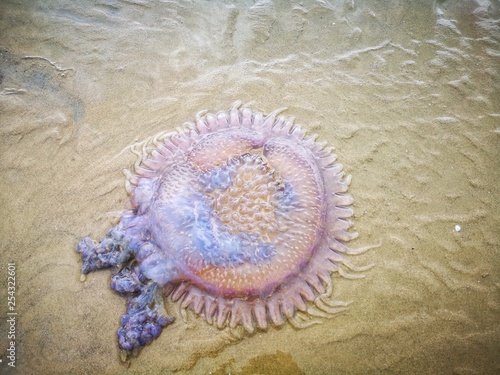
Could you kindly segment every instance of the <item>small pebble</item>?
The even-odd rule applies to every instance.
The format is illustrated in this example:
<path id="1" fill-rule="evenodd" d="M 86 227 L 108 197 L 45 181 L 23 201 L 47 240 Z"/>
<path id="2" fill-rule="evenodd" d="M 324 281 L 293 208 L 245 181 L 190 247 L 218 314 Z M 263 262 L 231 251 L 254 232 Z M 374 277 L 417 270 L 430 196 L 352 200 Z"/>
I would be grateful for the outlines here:
<path id="1" fill-rule="evenodd" d="M 455 225 L 454 229 L 456 233 L 457 232 L 460 232 L 461 231 L 461 227 L 459 225 Z"/>

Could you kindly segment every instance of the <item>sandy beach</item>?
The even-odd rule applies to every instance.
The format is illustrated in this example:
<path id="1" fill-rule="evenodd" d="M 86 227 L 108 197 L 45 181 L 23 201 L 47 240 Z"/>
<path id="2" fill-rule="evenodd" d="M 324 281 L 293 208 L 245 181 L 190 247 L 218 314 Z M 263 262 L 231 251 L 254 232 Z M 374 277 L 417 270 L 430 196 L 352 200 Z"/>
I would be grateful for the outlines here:
<path id="1" fill-rule="evenodd" d="M 493 1 L 288 1 L 151 1 L 147 0 L 45 1 L 5 0 L 0 3 L 0 234 L 0 374 L 498 374 L 500 370 L 500 30 L 500 3 Z M 285 114 L 335 148 L 338 160 L 353 178 L 349 191 L 355 199 L 353 229 L 361 235 L 348 244 L 354 248 L 381 242 L 381 246 L 349 259 L 356 265 L 376 264 L 363 279 L 351 280 L 333 275 L 334 299 L 352 301 L 348 310 L 302 331 L 288 325 L 249 336 L 240 331 L 220 330 L 166 298 L 165 305 L 177 322 L 128 363 L 121 363 L 115 333 L 125 309 L 125 300 L 110 289 L 111 270 L 93 273 L 80 281 L 81 258 L 74 248 L 83 237 L 101 239 L 130 205 L 122 171 L 137 159 L 130 149 L 136 142 L 193 120 L 197 112 L 227 110 L 237 99 L 264 113 L 287 106 Z M 9 269 L 15 274 L 15 289 L 8 289 Z M 15 305 L 8 304 L 8 296 L 14 296 Z"/>

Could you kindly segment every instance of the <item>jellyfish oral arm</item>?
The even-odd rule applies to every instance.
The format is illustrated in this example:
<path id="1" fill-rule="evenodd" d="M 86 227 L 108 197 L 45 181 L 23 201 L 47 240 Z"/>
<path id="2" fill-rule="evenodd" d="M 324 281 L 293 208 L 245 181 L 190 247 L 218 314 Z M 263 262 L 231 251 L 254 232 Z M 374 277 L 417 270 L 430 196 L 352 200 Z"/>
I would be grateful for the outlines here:
<path id="1" fill-rule="evenodd" d="M 105 268 L 117 267 L 118 272 L 112 276 L 111 285 L 112 289 L 123 296 L 128 297 L 127 310 L 120 320 L 120 326 L 117 332 L 119 346 L 125 357 L 132 353 L 136 353 L 143 347 L 161 335 L 162 329 L 173 322 L 174 318 L 167 315 L 163 305 L 162 289 L 165 284 L 169 282 L 175 273 L 173 264 L 159 254 L 150 242 L 139 239 L 139 234 L 135 232 L 135 226 L 128 215 L 124 215 L 119 224 L 109 231 L 106 237 L 99 243 L 85 237 L 77 246 L 77 250 L 83 257 L 82 274 Z M 132 258 L 143 260 L 140 267 L 129 267 L 128 264 Z"/>
<path id="2" fill-rule="evenodd" d="M 108 232 L 107 236 L 99 243 L 87 237 L 82 240 L 77 246 L 77 252 L 81 254 L 83 262 L 81 269 L 83 276 L 94 271 L 106 268 L 116 267 L 128 261 L 130 254 L 129 248 L 126 242 L 123 231 L 119 229 L 121 223 Z"/>
<path id="3" fill-rule="evenodd" d="M 173 323 L 174 318 L 165 314 L 161 289 L 156 282 L 151 282 L 142 285 L 138 294 L 127 302 L 127 313 L 120 318 L 120 326 L 117 332 L 119 346 L 126 356 L 131 353 L 137 353 L 141 348 L 160 336 L 162 329 L 168 325 Z"/>

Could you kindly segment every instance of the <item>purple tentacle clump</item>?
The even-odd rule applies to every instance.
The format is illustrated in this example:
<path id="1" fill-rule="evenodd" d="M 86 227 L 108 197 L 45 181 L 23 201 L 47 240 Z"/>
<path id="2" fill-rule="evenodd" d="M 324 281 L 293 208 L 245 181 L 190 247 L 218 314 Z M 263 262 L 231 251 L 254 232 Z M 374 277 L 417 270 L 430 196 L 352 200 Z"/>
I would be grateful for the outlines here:
<path id="1" fill-rule="evenodd" d="M 99 243 L 87 237 L 82 240 L 77 246 L 77 252 L 81 254 L 83 262 L 82 267 L 82 274 L 86 275 L 87 274 L 94 271 L 106 268 L 116 267 L 128 261 L 130 257 L 130 252 L 124 239 L 126 235 L 119 229 L 119 225 L 110 230 L 105 238 Z"/>
<path id="2" fill-rule="evenodd" d="M 148 285 L 144 285 L 139 294 L 127 302 L 127 313 L 120 318 L 120 327 L 117 332 L 119 348 L 127 353 L 137 351 L 143 346 L 147 345 L 161 334 L 162 329 L 173 322 L 174 318 L 163 315 L 163 308 L 162 297 L 157 292 L 157 283 L 149 283 Z"/>
<path id="3" fill-rule="evenodd" d="M 137 266 L 136 251 L 139 247 L 137 243 L 142 243 L 142 235 L 138 234 L 137 230 L 126 214 L 117 226 L 111 229 L 103 240 L 99 243 L 85 237 L 77 246 L 77 250 L 82 256 L 83 263 L 82 268 L 82 275 L 104 268 L 116 267 L 118 271 L 112 276 L 111 287 L 119 294 L 128 298 L 126 314 L 121 317 L 120 326 L 117 332 L 119 348 L 123 351 L 126 357 L 131 354 L 136 354 L 139 350 L 161 334 L 162 329 L 173 322 L 174 318 L 166 315 L 163 305 L 163 298 L 158 284 L 152 281 L 142 274 Z"/>

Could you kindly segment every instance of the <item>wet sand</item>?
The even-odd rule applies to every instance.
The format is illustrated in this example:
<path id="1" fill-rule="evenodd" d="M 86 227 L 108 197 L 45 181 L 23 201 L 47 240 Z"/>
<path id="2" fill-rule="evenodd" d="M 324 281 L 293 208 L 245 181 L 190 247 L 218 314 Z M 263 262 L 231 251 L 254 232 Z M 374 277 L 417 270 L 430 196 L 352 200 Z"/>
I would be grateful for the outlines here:
<path id="1" fill-rule="evenodd" d="M 221 2 L 85 1 L 6 1 L 0 3 L 0 193 L 2 216 L 0 223 L 0 315 L 0 373 L 13 374 L 325 374 L 496 374 L 500 372 L 500 214 L 498 209 L 500 201 L 500 36 L 498 3 L 485 1 L 355 2 Z M 345 313 L 300 331 L 288 325 L 246 337 L 238 332 L 221 331 L 167 300 L 167 308 L 178 320 L 128 364 L 120 363 L 115 333 L 126 302 L 109 288 L 110 271 L 95 272 L 80 282 L 81 261 L 74 247 L 84 237 L 101 238 L 129 205 L 122 171 L 136 160 L 129 147 L 138 141 L 191 120 L 199 110 L 226 110 L 238 99 L 265 113 L 286 106 L 286 114 L 336 148 L 338 159 L 353 178 L 350 191 L 356 200 L 354 228 L 361 236 L 349 245 L 355 247 L 382 242 L 382 246 L 350 260 L 359 265 L 376 263 L 363 280 L 348 280 L 334 275 L 335 298 L 353 302 Z M 16 264 L 16 368 L 8 367 L 7 263 Z"/>

